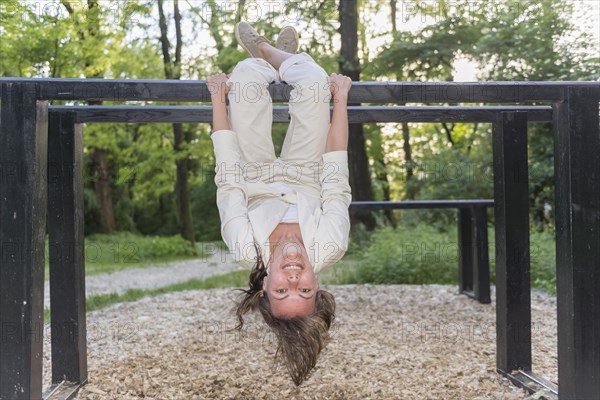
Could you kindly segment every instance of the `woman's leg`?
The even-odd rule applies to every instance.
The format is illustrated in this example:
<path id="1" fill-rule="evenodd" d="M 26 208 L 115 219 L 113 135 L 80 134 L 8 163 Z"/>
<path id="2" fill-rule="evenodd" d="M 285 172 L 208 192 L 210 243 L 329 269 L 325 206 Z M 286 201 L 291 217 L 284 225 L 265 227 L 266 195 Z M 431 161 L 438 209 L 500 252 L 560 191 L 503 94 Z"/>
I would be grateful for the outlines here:
<path id="1" fill-rule="evenodd" d="M 274 68 L 278 70 L 283 62 L 295 54 L 288 53 L 270 45 L 269 43 L 263 42 L 258 45 L 258 50 L 262 57 L 271 64 Z"/>
<path id="2" fill-rule="evenodd" d="M 279 70 L 279 78 L 292 86 L 289 103 L 289 112 L 291 119 L 282 148 L 280 158 L 282 162 L 283 178 L 286 183 L 305 187 L 309 186 L 319 192 L 320 188 L 319 178 L 322 166 L 322 155 L 325 150 L 330 123 L 330 106 L 331 94 L 329 88 L 329 78 L 325 70 L 321 67 L 306 53 L 293 54 L 282 51 L 265 42 L 258 44 L 258 54 L 275 69 Z"/>
<path id="3" fill-rule="evenodd" d="M 258 58 L 247 58 L 236 65 L 227 82 L 231 84 L 228 96 L 229 102 L 229 120 L 232 130 L 236 132 L 240 149 L 243 159 L 247 163 L 270 163 L 275 160 L 275 156 L 271 133 L 273 116 L 272 101 L 268 88 L 269 83 L 279 79 L 278 71 L 264 59 Z"/>
<path id="4" fill-rule="evenodd" d="M 286 82 L 294 88 L 290 91 L 289 110 L 291 119 L 282 148 L 281 159 L 287 163 L 294 163 L 309 167 L 321 163 L 326 144 L 330 123 L 330 107 L 331 93 L 329 87 L 329 77 L 325 70 L 315 62 L 311 56 L 304 52 L 284 58 L 279 54 L 272 52 L 273 57 L 277 62 L 281 61 L 278 67 L 281 80 Z"/>

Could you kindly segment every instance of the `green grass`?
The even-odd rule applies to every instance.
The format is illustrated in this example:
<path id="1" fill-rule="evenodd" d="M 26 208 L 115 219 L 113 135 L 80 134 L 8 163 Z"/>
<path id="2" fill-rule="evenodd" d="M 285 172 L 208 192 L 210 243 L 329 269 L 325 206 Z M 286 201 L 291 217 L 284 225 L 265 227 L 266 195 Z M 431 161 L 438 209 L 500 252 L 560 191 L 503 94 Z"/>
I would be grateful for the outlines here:
<path id="1" fill-rule="evenodd" d="M 143 236 L 127 232 L 121 232 L 109 235 L 96 234 L 86 237 L 84 247 L 85 272 L 87 276 L 118 271 L 136 267 L 144 267 L 159 264 L 163 264 L 196 258 L 203 257 L 203 249 L 209 246 L 220 248 L 221 243 L 205 243 L 199 244 L 195 247 L 177 235 L 169 237 Z M 48 241 L 46 241 L 46 279 L 48 275 L 48 264 L 50 256 Z M 69 246 L 65 245 L 59 250 L 63 251 L 69 251 Z"/>
<path id="2" fill-rule="evenodd" d="M 112 293 L 108 294 L 93 295 L 86 299 L 86 311 L 91 311 L 103 309 L 117 303 L 137 301 L 145 297 L 151 297 L 164 294 L 191 290 L 195 290 L 219 288 L 227 288 L 246 287 L 248 284 L 248 270 L 239 270 L 224 274 L 210 277 L 203 280 L 193 279 L 187 281 L 166 286 L 161 288 L 144 290 L 142 289 L 130 289 L 121 294 Z M 47 321 L 50 317 L 50 311 L 45 308 L 44 317 Z"/>
<path id="3" fill-rule="evenodd" d="M 144 297 L 151 297 L 169 293 L 193 290 L 241 287 L 247 286 L 248 275 L 248 271 L 244 270 L 239 270 L 220 275 L 210 277 L 203 280 L 193 279 L 187 281 L 166 286 L 161 288 L 144 290 L 140 289 L 130 289 L 122 294 L 111 293 L 111 294 L 94 295 L 87 298 L 86 303 L 87 312 L 102 309 L 116 303 L 136 301 Z"/>
<path id="4" fill-rule="evenodd" d="M 341 285 L 355 282 L 357 279 L 356 275 L 360 261 L 360 255 L 353 253 L 347 253 L 342 260 L 339 261 L 330 267 L 322 271 L 319 275 L 319 280 L 320 284 L 331 285 Z"/>

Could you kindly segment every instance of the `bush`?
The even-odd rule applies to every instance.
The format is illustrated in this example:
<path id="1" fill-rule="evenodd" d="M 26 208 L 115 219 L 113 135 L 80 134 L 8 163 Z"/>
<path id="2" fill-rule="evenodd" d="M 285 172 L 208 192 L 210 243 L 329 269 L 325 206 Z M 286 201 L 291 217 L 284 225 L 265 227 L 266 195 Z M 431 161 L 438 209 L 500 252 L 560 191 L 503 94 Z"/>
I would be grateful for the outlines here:
<path id="1" fill-rule="evenodd" d="M 456 229 L 447 232 L 441 231 L 428 224 L 421 223 L 416 225 L 401 225 L 394 229 L 390 227 L 381 228 L 373 232 L 367 245 L 360 251 L 356 245 L 353 254 L 357 260 L 353 271 L 344 275 L 344 283 L 405 284 L 458 284 L 458 246 Z M 532 287 L 542 289 L 552 294 L 556 293 L 555 235 L 551 229 L 544 231 L 532 231 L 530 235 L 530 249 L 531 281 Z M 495 284 L 495 243 L 494 230 L 492 226 L 488 230 L 490 270 L 491 283 Z"/>
<path id="2" fill-rule="evenodd" d="M 214 172 L 210 169 L 207 173 L 206 181 L 199 185 L 193 186 L 190 190 L 190 196 L 192 204 L 193 226 L 196 238 L 196 240 L 203 242 L 208 241 L 216 241 L 221 240 L 221 223 L 218 209 L 216 203 L 216 186 L 214 182 Z"/>
<path id="3" fill-rule="evenodd" d="M 362 253 L 356 273 L 357 283 L 396 284 L 400 283 L 417 284 L 444 283 L 457 283 L 457 247 L 456 234 L 441 232 L 427 225 L 419 225 L 411 228 L 401 226 L 395 229 L 387 227 L 375 231 L 372 236 L 370 246 Z"/>
<path id="4" fill-rule="evenodd" d="M 91 274 L 111 271 L 160 262 L 192 257 L 198 255 L 198 249 L 178 235 L 161 237 L 157 236 L 142 236 L 127 232 L 120 232 L 111 235 L 101 234 L 90 235 L 85 238 L 85 256 L 86 272 Z"/>
<path id="5" fill-rule="evenodd" d="M 531 232 L 530 239 L 530 244 L 531 282 L 533 287 L 541 289 L 556 295 L 556 257 L 555 234 L 554 230 L 544 230 L 546 231 Z"/>

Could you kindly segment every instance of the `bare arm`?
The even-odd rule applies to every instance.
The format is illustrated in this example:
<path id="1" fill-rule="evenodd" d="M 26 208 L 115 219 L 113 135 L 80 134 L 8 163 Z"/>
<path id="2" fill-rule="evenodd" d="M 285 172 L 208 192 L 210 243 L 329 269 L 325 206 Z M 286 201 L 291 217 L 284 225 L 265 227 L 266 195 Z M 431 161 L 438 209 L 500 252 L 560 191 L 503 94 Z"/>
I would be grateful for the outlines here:
<path id="1" fill-rule="evenodd" d="M 224 130 L 222 129 L 229 130 L 230 128 L 229 123 L 227 115 L 226 105 L 225 101 L 216 100 L 212 99 L 213 109 L 213 131 Z"/>
<path id="2" fill-rule="evenodd" d="M 227 114 L 226 103 L 226 98 L 229 88 L 226 82 L 228 78 L 228 75 L 221 73 L 208 77 L 206 82 L 208 90 L 211 94 L 211 99 L 213 110 L 213 115 L 212 119 L 213 123 L 213 131 L 224 130 L 229 130 L 230 128 Z"/>
<path id="3" fill-rule="evenodd" d="M 331 124 L 326 145 L 326 152 L 339 151 L 343 151 L 347 150 L 348 142 L 348 127 L 347 104 L 347 97 L 338 96 L 338 98 L 334 98 L 332 117 Z"/>
<path id="4" fill-rule="evenodd" d="M 321 203 L 322 213 L 319 221 L 315 240 L 321 259 L 315 261 L 314 269 L 316 273 L 341 259 L 347 249 L 350 224 L 348 208 L 352 200 L 349 182 L 348 156 L 347 152 L 348 140 L 348 120 L 347 111 L 348 93 L 352 83 L 349 77 L 333 73 L 330 78 L 330 87 L 333 99 L 333 109 L 332 118 L 326 145 L 326 150 L 323 156 L 324 167 L 321 177 Z"/>
<path id="5" fill-rule="evenodd" d="M 339 151 L 347 151 L 348 141 L 348 120 L 347 111 L 348 93 L 352 84 L 351 79 L 346 76 L 333 73 L 330 78 L 330 87 L 333 99 L 333 108 L 331 124 L 326 145 L 326 152 Z"/>
<path id="6" fill-rule="evenodd" d="M 240 167 L 241 156 L 237 139 L 237 133 L 230 129 L 225 100 L 229 89 L 226 83 L 227 75 L 221 73 L 207 78 L 207 86 L 211 94 L 211 100 L 213 108 L 213 132 L 211 136 L 214 145 L 215 161 L 215 183 L 217 187 L 217 204 L 221 221 L 221 235 L 231 252 L 235 260 L 240 263 L 246 268 L 251 270 L 255 262 L 256 253 L 254 249 L 254 234 L 247 213 L 247 191 L 246 182 Z"/>

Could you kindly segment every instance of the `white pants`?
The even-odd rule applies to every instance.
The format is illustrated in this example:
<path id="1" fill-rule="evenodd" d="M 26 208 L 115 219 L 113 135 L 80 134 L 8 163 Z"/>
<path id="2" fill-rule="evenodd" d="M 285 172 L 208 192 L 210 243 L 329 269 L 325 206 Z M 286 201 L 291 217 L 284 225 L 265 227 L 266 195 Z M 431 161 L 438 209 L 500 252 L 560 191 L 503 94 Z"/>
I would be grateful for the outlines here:
<path id="1" fill-rule="evenodd" d="M 260 167 L 261 181 L 266 183 L 283 182 L 292 187 L 307 187 L 320 191 L 319 177 L 330 124 L 330 107 L 331 93 L 329 87 L 328 73 L 316 63 L 309 54 L 302 52 L 285 60 L 278 71 L 263 58 L 248 58 L 238 63 L 232 72 L 227 82 L 230 83 L 229 100 L 229 121 L 232 130 L 236 132 L 244 163 L 251 163 Z M 276 158 L 272 138 L 272 128 L 273 118 L 272 99 L 268 90 L 269 83 L 276 80 L 284 81 L 292 87 L 289 103 L 289 113 L 291 118 L 279 158 Z"/>

